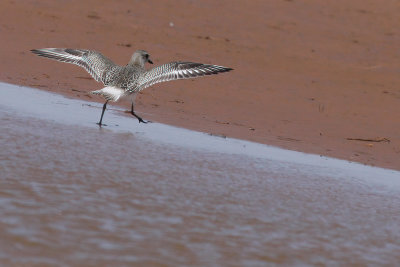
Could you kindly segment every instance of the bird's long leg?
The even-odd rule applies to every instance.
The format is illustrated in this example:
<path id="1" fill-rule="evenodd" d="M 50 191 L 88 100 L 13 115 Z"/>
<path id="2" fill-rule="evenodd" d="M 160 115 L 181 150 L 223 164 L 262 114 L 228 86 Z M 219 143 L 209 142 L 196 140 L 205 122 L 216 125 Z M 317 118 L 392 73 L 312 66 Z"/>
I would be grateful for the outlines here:
<path id="1" fill-rule="evenodd" d="M 102 112 L 100 120 L 97 124 L 101 127 L 102 125 L 106 125 L 104 124 L 102 124 L 102 120 L 104 113 L 105 112 L 108 101 L 108 99 L 104 104 L 102 110 Z"/>
<path id="2" fill-rule="evenodd" d="M 135 97 L 137 96 L 133 96 L 132 98 L 131 105 L 131 114 L 139 120 L 139 124 L 140 122 L 145 123 L 147 123 L 151 121 L 146 121 L 144 120 L 134 112 L 134 105 Z"/>

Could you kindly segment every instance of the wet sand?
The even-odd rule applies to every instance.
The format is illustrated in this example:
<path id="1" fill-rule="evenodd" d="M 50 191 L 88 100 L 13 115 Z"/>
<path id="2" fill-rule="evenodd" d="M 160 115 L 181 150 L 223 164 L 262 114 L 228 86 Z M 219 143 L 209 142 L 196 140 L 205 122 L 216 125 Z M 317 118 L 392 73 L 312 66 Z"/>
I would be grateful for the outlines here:
<path id="1" fill-rule="evenodd" d="M 0 120 L 1 126 L 0 149 L 0 264 L 6 266 L 133 266 L 245 266 L 308 265 L 394 265 L 400 261 L 399 193 L 400 187 L 399 172 L 330 158 L 290 151 L 245 141 L 218 137 L 156 123 L 144 125 L 132 124 L 132 118 L 124 113 L 123 109 L 111 105 L 104 119 L 108 126 L 99 130 L 95 122 L 100 114 L 101 104 L 66 98 L 56 94 L 0 83 Z M 26 98 L 21 99 L 19 93 L 25 94 Z"/>
<path id="2" fill-rule="evenodd" d="M 119 64 L 125 64 L 135 49 L 149 50 L 156 65 L 175 60 L 188 60 L 228 66 L 236 69 L 232 73 L 199 79 L 159 84 L 143 92 L 138 99 L 138 112 L 148 119 L 191 129 L 309 152 L 400 170 L 400 113 L 399 38 L 400 34 L 399 7 L 397 1 L 367 1 L 363 0 L 322 2 L 318 1 L 205 1 L 118 1 L 101 4 L 97 1 L 7 1 L 0 2 L 0 80 L 11 83 L 26 85 L 76 98 L 103 101 L 99 98 L 89 98 L 88 91 L 101 88 L 100 84 L 90 80 L 85 71 L 75 66 L 38 58 L 28 52 L 31 48 L 54 47 L 85 48 L 99 50 Z M 372 140 L 359 141 L 350 139 Z"/>

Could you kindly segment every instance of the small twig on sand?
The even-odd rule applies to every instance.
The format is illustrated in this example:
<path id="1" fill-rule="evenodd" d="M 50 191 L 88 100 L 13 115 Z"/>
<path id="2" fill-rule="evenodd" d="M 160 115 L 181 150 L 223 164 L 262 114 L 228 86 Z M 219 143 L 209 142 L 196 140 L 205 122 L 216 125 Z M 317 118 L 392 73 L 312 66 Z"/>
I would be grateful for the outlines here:
<path id="1" fill-rule="evenodd" d="M 302 140 L 288 137 L 278 136 L 277 135 L 277 139 L 285 141 L 294 141 L 299 142 Z"/>
<path id="2" fill-rule="evenodd" d="M 385 142 L 389 143 L 390 141 L 390 139 L 386 138 L 371 138 L 373 139 L 367 138 L 346 138 L 347 140 L 356 141 L 374 142 Z"/>
<path id="3" fill-rule="evenodd" d="M 74 77 L 78 79 L 83 79 L 92 80 L 92 77 L 86 76 L 85 77 L 81 76 L 76 76 L 78 77 Z"/>

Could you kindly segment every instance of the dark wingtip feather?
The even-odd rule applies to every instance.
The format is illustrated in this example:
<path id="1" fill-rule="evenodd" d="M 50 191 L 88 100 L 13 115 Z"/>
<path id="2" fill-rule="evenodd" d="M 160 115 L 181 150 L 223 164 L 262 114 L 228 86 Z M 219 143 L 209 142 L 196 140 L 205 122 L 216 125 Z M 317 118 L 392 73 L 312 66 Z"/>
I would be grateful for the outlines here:
<path id="1" fill-rule="evenodd" d="M 39 56 L 49 57 L 51 57 L 47 55 L 49 54 L 47 54 L 41 49 L 34 49 L 30 50 L 31 52 Z"/>
<path id="2" fill-rule="evenodd" d="M 233 70 L 233 68 L 224 67 L 222 66 L 218 66 L 218 68 L 213 70 L 212 74 L 216 74 L 221 73 L 228 72 Z"/>
<path id="3" fill-rule="evenodd" d="M 39 54 L 40 52 L 40 50 L 36 49 L 31 49 L 30 51 L 35 54 Z"/>
<path id="4" fill-rule="evenodd" d="M 219 71 L 221 72 L 228 72 L 234 70 L 233 68 L 223 67 L 224 68 Z"/>

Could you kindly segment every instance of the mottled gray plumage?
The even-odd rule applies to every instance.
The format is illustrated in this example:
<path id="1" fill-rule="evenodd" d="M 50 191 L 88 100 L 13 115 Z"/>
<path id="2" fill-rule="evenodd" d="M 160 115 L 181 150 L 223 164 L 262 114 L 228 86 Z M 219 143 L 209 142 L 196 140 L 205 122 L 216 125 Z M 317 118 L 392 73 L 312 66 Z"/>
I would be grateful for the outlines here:
<path id="1" fill-rule="evenodd" d="M 121 66 L 117 65 L 97 51 L 86 50 L 82 49 L 56 48 L 33 49 L 31 51 L 37 55 L 64 62 L 75 64 L 82 67 L 97 81 L 103 83 L 106 87 L 100 90 L 92 91 L 93 94 L 97 94 L 102 96 L 107 100 L 103 107 L 103 112 L 99 123 L 100 125 L 106 105 L 108 101 L 118 101 L 120 98 L 135 94 L 140 91 L 156 83 L 174 80 L 200 77 L 206 75 L 217 74 L 221 72 L 227 72 L 233 69 L 227 67 L 189 62 L 172 62 L 147 70 L 144 67 L 146 62 L 152 63 L 149 54 L 143 50 L 138 50 L 134 52 L 129 62 L 126 66 Z M 132 97 L 132 114 L 139 119 L 139 122 L 145 122 L 133 112 L 133 103 L 134 97 Z"/>

